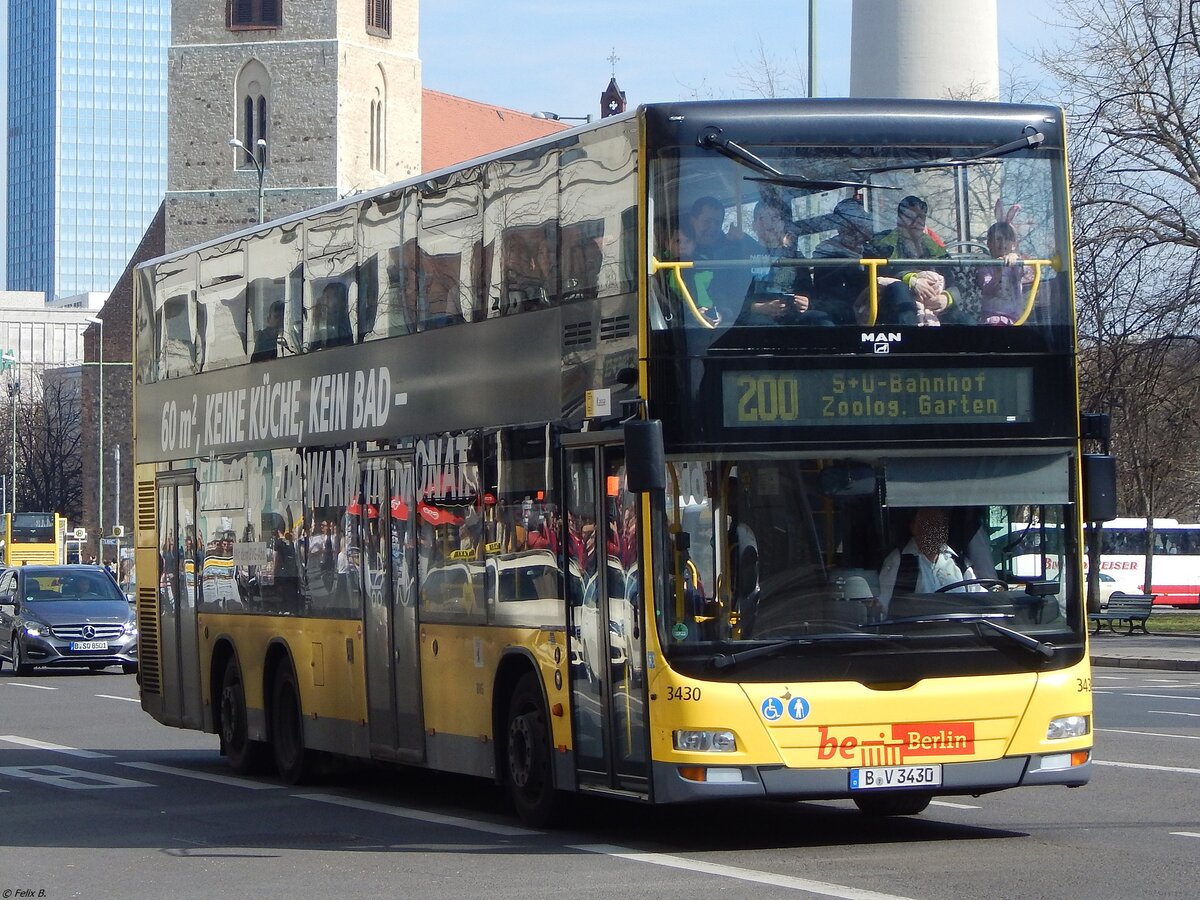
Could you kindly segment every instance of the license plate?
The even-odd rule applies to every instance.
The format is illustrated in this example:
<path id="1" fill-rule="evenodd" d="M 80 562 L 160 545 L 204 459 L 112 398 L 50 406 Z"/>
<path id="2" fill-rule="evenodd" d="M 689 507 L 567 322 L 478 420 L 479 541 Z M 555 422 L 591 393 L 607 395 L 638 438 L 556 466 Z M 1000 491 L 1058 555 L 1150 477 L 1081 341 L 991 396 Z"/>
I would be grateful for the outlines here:
<path id="1" fill-rule="evenodd" d="M 76 641 L 71 644 L 72 651 L 97 651 L 110 649 L 108 641 Z"/>
<path id="2" fill-rule="evenodd" d="M 942 766 L 938 764 L 928 765 L 859 768 L 850 769 L 850 790 L 887 789 L 917 787 L 940 786 L 942 782 Z"/>

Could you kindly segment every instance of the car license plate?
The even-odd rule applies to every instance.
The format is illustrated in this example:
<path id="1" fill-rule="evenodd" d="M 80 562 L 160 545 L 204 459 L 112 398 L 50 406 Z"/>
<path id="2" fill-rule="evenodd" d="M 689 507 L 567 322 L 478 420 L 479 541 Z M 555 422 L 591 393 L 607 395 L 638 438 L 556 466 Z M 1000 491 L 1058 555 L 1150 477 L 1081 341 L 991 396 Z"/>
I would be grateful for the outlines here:
<path id="1" fill-rule="evenodd" d="M 108 641 L 76 641 L 71 644 L 72 651 L 97 651 L 110 649 Z"/>
<path id="2" fill-rule="evenodd" d="M 913 787 L 941 786 L 942 780 L 942 764 L 859 768 L 850 769 L 850 790 L 887 789 Z"/>

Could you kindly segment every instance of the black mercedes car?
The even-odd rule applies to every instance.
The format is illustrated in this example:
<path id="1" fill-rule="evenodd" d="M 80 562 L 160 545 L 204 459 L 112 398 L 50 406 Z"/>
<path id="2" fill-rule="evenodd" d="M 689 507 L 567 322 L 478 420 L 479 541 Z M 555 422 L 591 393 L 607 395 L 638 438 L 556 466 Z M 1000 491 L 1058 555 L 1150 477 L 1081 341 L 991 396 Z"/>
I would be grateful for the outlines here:
<path id="1" fill-rule="evenodd" d="M 0 571 L 0 666 L 6 659 L 18 674 L 26 674 L 36 667 L 83 667 L 95 669 L 119 665 L 127 674 L 137 672 L 137 630 L 135 609 L 111 575 L 103 567 L 79 565 L 27 565 Z"/>

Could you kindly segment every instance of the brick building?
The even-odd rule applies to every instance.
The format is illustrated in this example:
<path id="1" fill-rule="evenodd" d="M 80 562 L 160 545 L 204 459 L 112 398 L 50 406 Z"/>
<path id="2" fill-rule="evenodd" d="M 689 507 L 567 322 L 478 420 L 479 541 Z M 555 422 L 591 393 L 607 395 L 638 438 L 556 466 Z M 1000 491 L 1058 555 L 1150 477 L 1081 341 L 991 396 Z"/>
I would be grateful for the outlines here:
<path id="1" fill-rule="evenodd" d="M 259 168 L 243 149 L 229 145 L 232 138 L 255 152 L 261 164 L 264 220 L 275 219 L 567 128 L 563 123 L 422 88 L 418 49 L 418 0 L 187 0 L 174 0 L 168 61 L 167 193 L 163 204 L 100 315 L 104 322 L 104 530 L 132 524 L 131 365 L 133 336 L 132 269 L 142 261 L 240 230 L 258 220 Z M 91 532 L 96 526 L 99 469 L 98 442 L 84 442 L 85 524 Z M 99 384 L 87 379 L 94 366 L 84 375 L 84 433 L 99 432 Z M 100 327 L 92 325 L 86 345 L 87 361 L 96 362 Z M 121 456 L 120 510 L 117 505 L 116 451 Z"/>

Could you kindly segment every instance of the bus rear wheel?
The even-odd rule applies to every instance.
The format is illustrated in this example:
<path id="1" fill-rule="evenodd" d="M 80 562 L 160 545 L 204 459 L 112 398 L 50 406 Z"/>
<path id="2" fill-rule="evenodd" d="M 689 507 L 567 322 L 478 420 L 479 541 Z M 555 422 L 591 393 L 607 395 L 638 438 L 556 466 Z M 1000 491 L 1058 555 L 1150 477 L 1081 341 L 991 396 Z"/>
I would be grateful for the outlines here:
<path id="1" fill-rule="evenodd" d="M 534 827 L 549 827 L 561 819 L 565 798 L 554 786 L 548 722 L 538 679 L 533 673 L 525 673 L 517 683 L 510 700 L 507 721 L 507 784 L 514 807 L 522 821 Z"/>
<path id="2" fill-rule="evenodd" d="M 274 683 L 271 708 L 271 734 L 274 759 L 278 775 L 288 784 L 301 784 L 312 774 L 312 754 L 304 747 L 303 718 L 296 680 L 289 663 L 285 662 L 279 668 Z"/>
<path id="3" fill-rule="evenodd" d="M 921 793 L 892 793 L 890 794 L 866 795 L 854 797 L 854 801 L 861 812 L 867 815 L 880 817 L 914 815 L 921 813 L 927 808 L 932 799 L 932 795 Z"/>
<path id="4" fill-rule="evenodd" d="M 267 744 L 248 738 L 247 713 L 240 668 L 236 660 L 232 658 L 227 663 L 223 674 L 219 705 L 219 733 L 222 750 L 232 769 L 240 774 L 256 774 L 265 770 L 267 759 Z"/>

